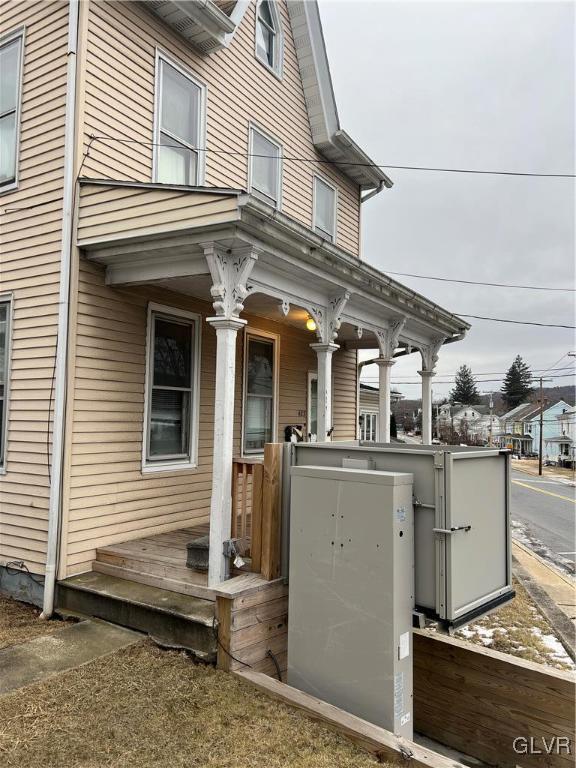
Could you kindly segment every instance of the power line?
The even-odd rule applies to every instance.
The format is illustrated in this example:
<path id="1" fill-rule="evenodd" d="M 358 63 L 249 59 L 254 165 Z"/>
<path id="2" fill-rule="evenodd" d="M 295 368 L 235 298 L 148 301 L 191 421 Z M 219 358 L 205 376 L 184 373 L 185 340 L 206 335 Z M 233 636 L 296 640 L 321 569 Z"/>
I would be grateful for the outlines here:
<path id="1" fill-rule="evenodd" d="M 316 163 L 340 166 L 363 167 L 381 169 L 404 170 L 451 173 L 530 177 L 555 178 L 576 178 L 576 174 L 558 173 L 546 173 L 472 169 L 435 167 L 397 165 L 355 162 L 347 161 L 337 161 L 317 158 L 297 156 L 281 155 L 281 161 L 308 163 Z M 203 147 L 189 151 L 245 157 L 257 157 L 276 160 L 278 157 L 257 153 L 250 153 L 234 150 L 220 150 Z M 102 136 L 95 135 L 93 139 L 99 141 L 115 141 L 120 143 L 137 144 L 145 146 L 159 146 L 170 148 L 182 149 L 181 145 L 160 144 L 159 142 L 146 142 L 134 139 Z"/>
<path id="2" fill-rule="evenodd" d="M 429 276 L 385 270 L 386 274 L 429 280 L 474 285 L 494 287 L 532 290 L 547 291 L 576 292 L 575 288 L 549 287 L 511 284 L 467 280 L 461 279 L 456 279 L 434 276 Z"/>
<path id="3" fill-rule="evenodd" d="M 494 379 L 475 379 L 476 384 L 501 382 L 505 380 L 504 376 Z M 392 380 L 390 384 L 397 385 L 401 384 L 406 385 L 412 384 L 419 385 L 419 381 L 402 381 Z M 451 379 L 439 380 L 435 380 L 433 384 L 450 384 L 455 383 L 456 379 L 452 377 Z M 561 378 L 575 378 L 576 374 L 560 374 L 550 377 L 556 379 Z M 360 380 L 365 382 L 370 381 L 378 381 L 377 377 L 365 377 Z M 530 380 L 533 382 L 539 380 L 540 377 L 534 377 Z"/>
<path id="4" fill-rule="evenodd" d="M 575 330 L 576 326 L 571 325 L 555 324 L 543 323 L 532 321 L 520 321 L 516 320 L 473 315 L 456 312 L 453 313 L 461 317 L 477 319 L 488 321 L 503 323 L 522 325 L 526 325 L 544 327 L 569 329 Z"/>
<path id="5" fill-rule="evenodd" d="M 550 367 L 545 369 L 531 368 L 530 371 L 531 376 L 540 372 L 545 373 L 548 371 L 554 372 L 555 371 L 574 371 L 576 374 L 576 365 L 572 364 L 573 365 L 564 366 L 557 368 Z M 499 375 L 506 376 L 509 371 L 501 371 L 499 372 L 471 372 L 474 377 L 478 376 Z M 457 374 L 444 372 L 437 374 L 441 376 L 454 376 Z M 417 381 L 421 377 L 414 376 Z M 374 362 L 369 364 L 375 364 Z M 539 376 L 535 377 L 539 379 Z"/>

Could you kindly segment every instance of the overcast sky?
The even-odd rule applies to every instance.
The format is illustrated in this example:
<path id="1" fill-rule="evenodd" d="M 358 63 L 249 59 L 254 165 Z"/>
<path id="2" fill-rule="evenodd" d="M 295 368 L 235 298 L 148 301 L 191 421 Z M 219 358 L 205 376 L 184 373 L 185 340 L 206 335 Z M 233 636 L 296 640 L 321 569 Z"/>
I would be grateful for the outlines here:
<path id="1" fill-rule="evenodd" d="M 320 8 L 341 124 L 377 163 L 538 172 L 574 172 L 574 6 L 567 2 L 379 2 L 320 0 Z M 390 170 L 394 184 L 363 206 L 363 258 L 383 270 L 466 279 L 574 288 L 574 180 L 482 176 Z M 438 383 L 465 362 L 477 373 L 505 371 L 518 353 L 535 369 L 547 368 L 574 346 L 574 331 L 499 324 L 476 320 L 466 340 L 441 350 L 434 396 L 447 394 L 451 386 Z M 396 278 L 453 312 L 574 325 L 574 294 L 478 287 L 406 278 Z M 392 374 L 397 382 L 418 379 L 419 356 L 413 355 L 396 363 Z M 398 386 L 407 397 L 419 397 L 419 384 Z M 500 389 L 500 382 L 481 384 L 481 390 Z M 369 377 L 377 377 L 375 366 L 366 369 Z M 572 380 L 556 379 L 558 386 Z"/>

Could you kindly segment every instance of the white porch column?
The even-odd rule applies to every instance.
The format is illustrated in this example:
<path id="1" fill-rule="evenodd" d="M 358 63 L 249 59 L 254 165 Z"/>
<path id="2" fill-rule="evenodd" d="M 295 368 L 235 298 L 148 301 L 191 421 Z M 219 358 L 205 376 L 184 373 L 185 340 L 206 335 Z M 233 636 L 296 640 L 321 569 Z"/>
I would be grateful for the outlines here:
<path id="1" fill-rule="evenodd" d="M 423 365 L 422 370 L 418 372 L 421 377 L 422 389 L 422 444 L 429 445 L 432 441 L 432 379 L 435 374 L 434 371 L 438 358 L 439 351 L 445 340 L 445 337 L 436 337 L 430 344 L 421 346 L 420 351 Z"/>
<path id="2" fill-rule="evenodd" d="M 229 575 L 229 564 L 223 553 L 223 545 L 231 536 L 232 471 L 236 350 L 236 339 L 238 330 L 246 324 L 246 320 L 214 317 L 206 320 L 215 329 L 217 338 L 216 355 L 214 428 L 213 451 L 212 490 L 210 513 L 210 539 L 208 585 L 213 586 L 227 579 Z"/>
<path id="3" fill-rule="evenodd" d="M 381 443 L 390 443 L 391 398 L 390 400 L 391 380 L 391 369 L 395 362 L 395 360 L 381 358 L 375 361 L 379 371 L 379 413 L 378 418 L 377 441 Z"/>
<path id="4" fill-rule="evenodd" d="M 216 316 L 207 319 L 208 323 L 215 328 L 217 340 L 216 357 L 212 486 L 210 510 L 210 535 L 208 584 L 213 587 L 229 577 L 229 563 L 223 552 L 224 543 L 231 537 L 233 442 L 236 351 L 237 331 L 247 323 L 238 316 L 243 309 L 243 302 L 248 292 L 246 283 L 257 258 L 254 248 L 250 247 L 230 251 L 219 249 L 215 243 L 204 243 L 203 248 L 213 281 L 211 292 Z"/>
<path id="5" fill-rule="evenodd" d="M 425 445 L 430 445 L 432 440 L 432 379 L 435 374 L 431 371 L 422 370 L 418 372 L 421 377 L 422 391 L 422 443 Z"/>
<path id="6" fill-rule="evenodd" d="M 335 351 L 339 349 L 339 345 L 332 343 L 314 343 L 309 346 L 316 352 L 317 358 L 317 442 L 325 442 L 329 441 L 328 432 L 332 427 L 332 356 Z"/>

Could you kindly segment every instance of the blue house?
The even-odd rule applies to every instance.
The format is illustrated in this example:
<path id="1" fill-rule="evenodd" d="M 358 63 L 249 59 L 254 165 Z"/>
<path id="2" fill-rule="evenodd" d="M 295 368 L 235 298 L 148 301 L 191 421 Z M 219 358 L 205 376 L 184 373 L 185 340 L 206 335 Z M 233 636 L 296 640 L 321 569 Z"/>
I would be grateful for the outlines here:
<path id="1" fill-rule="evenodd" d="M 544 409 L 543 416 L 543 457 L 555 461 L 557 460 L 559 444 L 552 439 L 559 436 L 559 423 L 557 417 L 568 411 L 571 407 L 567 402 L 561 400 L 556 403 Z M 539 454 L 540 436 L 540 408 L 538 404 L 534 410 L 526 414 L 523 419 L 524 427 L 524 434 L 532 435 L 532 451 Z"/>

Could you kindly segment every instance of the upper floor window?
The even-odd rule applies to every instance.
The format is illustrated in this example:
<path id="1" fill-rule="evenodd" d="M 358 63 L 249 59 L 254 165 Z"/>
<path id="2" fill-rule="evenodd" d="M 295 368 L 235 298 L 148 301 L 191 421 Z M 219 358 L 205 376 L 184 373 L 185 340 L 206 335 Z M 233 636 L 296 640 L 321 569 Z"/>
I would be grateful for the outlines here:
<path id="1" fill-rule="evenodd" d="M 18 173 L 18 157 L 22 67 L 23 31 L 19 31 L 0 41 L 0 192 L 16 186 Z"/>
<path id="2" fill-rule="evenodd" d="M 198 151 L 204 143 L 204 121 L 205 88 L 187 72 L 175 63 L 166 59 L 161 53 L 157 55 L 156 90 L 155 139 L 155 181 L 161 183 L 189 185 L 193 186 L 202 184 L 203 180 L 204 159 L 203 153 Z"/>
<path id="3" fill-rule="evenodd" d="M 314 195 L 313 230 L 324 238 L 333 242 L 336 234 L 336 222 L 337 192 L 335 188 L 320 177 L 314 176 Z"/>
<path id="4" fill-rule="evenodd" d="M 10 351 L 10 341 L 11 331 L 10 327 L 11 315 L 11 302 L 10 298 L 0 296 L 0 473 L 5 467 L 6 440 L 7 432 L 8 417 L 7 410 L 9 375 Z"/>
<path id="5" fill-rule="evenodd" d="M 271 0 L 260 0 L 257 5 L 256 22 L 256 54 L 259 60 L 274 72 L 277 76 L 281 77 L 282 65 L 282 26 L 276 3 Z"/>
<path id="6" fill-rule="evenodd" d="M 251 125 L 250 130 L 250 159 L 249 188 L 251 192 L 276 208 L 280 208 L 281 196 L 281 166 L 282 146 L 270 137 L 266 136 L 259 130 Z"/>

